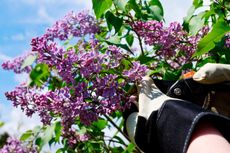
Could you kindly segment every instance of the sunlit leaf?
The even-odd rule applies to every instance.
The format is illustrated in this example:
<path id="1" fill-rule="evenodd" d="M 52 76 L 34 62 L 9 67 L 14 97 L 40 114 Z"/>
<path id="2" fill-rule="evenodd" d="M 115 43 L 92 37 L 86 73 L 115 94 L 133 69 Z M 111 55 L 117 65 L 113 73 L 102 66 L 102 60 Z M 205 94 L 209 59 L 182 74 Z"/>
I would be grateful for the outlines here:
<path id="1" fill-rule="evenodd" d="M 50 125 L 52 126 L 48 126 L 45 130 L 44 132 L 44 136 L 42 137 L 44 144 L 46 144 L 52 139 L 55 129 L 54 131 L 55 125 Z"/>
<path id="2" fill-rule="evenodd" d="M 226 33 L 230 31 L 230 26 L 225 22 L 221 20 L 222 21 L 217 22 L 213 27 L 212 31 L 205 36 L 205 37 L 201 39 L 198 45 L 198 49 L 197 50 L 193 56 L 193 57 L 196 56 L 201 56 L 201 55 L 206 53 L 208 52 L 215 47 L 215 44 L 221 40 Z"/>
<path id="3" fill-rule="evenodd" d="M 204 26 L 205 21 L 203 17 L 205 13 L 206 12 L 202 12 L 197 15 L 191 18 L 190 22 L 189 23 L 189 33 L 192 35 L 196 35 L 199 30 Z"/>
<path id="4" fill-rule="evenodd" d="M 195 8 L 199 8 L 199 7 L 203 6 L 203 0 L 193 0 L 193 5 Z"/>
<path id="5" fill-rule="evenodd" d="M 21 66 L 21 69 L 23 69 L 28 66 L 32 65 L 36 59 L 36 55 L 30 55 L 28 56 L 27 56 L 25 60 L 23 62 Z"/>
<path id="6" fill-rule="evenodd" d="M 21 135 L 20 140 L 23 141 L 27 140 L 27 139 L 33 135 L 33 131 L 31 130 L 29 130 L 27 131 Z"/>
<path id="7" fill-rule="evenodd" d="M 108 121 L 101 119 L 97 121 L 92 124 L 98 128 L 98 129 L 102 130 L 107 126 L 108 122 Z"/>
<path id="8" fill-rule="evenodd" d="M 155 19 L 159 21 L 161 21 L 163 19 L 164 13 L 162 5 L 159 0 L 151 0 L 149 3 L 150 7 L 148 8 L 150 9 L 152 14 L 150 15 L 154 16 Z"/>
<path id="9" fill-rule="evenodd" d="M 128 0 L 113 0 L 113 2 L 117 7 L 123 11 L 126 11 L 125 6 L 126 8 L 126 4 L 128 3 Z"/>
<path id="10" fill-rule="evenodd" d="M 107 10 L 111 7 L 112 3 L 112 0 L 92 0 L 93 4 L 93 9 L 95 13 L 97 19 L 101 17 L 102 15 L 103 14 L 104 14 L 106 10 Z"/>

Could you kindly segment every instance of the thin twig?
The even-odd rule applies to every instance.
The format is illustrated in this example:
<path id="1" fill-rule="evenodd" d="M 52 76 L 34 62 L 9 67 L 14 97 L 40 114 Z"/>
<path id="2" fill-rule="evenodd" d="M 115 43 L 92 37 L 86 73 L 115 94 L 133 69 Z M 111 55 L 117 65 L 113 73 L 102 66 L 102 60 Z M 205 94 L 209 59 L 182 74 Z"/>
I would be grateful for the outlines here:
<path id="1" fill-rule="evenodd" d="M 144 51 L 143 46 L 140 35 L 138 33 L 135 29 L 132 29 L 135 33 L 137 36 L 139 43 L 142 55 L 144 55 Z M 131 20 L 132 23 L 134 26 L 135 22 L 133 18 L 132 15 L 128 14 L 130 15 L 127 15 Z"/>
<path id="2" fill-rule="evenodd" d="M 128 141 L 130 141 L 128 136 L 117 126 L 111 118 L 106 115 L 104 115 L 107 120 L 121 133 Z"/>

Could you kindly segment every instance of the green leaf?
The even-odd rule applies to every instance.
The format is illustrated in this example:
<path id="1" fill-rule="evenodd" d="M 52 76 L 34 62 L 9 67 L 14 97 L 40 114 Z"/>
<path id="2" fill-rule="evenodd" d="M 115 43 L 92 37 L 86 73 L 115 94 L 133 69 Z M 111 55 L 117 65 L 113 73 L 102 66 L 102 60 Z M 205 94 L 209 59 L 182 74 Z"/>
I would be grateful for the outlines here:
<path id="1" fill-rule="evenodd" d="M 125 9 L 127 2 L 128 4 L 128 0 L 114 0 L 113 3 L 121 10 L 125 12 L 127 10 Z"/>
<path id="2" fill-rule="evenodd" d="M 120 84 L 125 82 L 125 79 L 121 78 L 120 78 L 116 81 Z"/>
<path id="3" fill-rule="evenodd" d="M 130 143 L 126 149 L 126 150 L 121 153 L 133 153 L 135 149 L 135 145 L 131 143 Z"/>
<path id="4" fill-rule="evenodd" d="M 189 33 L 192 35 L 196 35 L 199 30 L 204 26 L 205 21 L 203 17 L 205 14 L 205 12 L 202 12 L 197 15 L 192 17 L 189 23 Z"/>
<path id="5" fill-rule="evenodd" d="M 196 52 L 194 53 L 193 57 L 196 56 L 201 56 L 201 55 L 206 53 L 208 52 L 215 47 L 215 44 L 220 41 L 225 34 L 230 31 L 230 26 L 225 22 L 221 20 L 217 22 L 213 27 L 212 31 L 206 35 L 206 36 L 202 38 L 198 44 L 198 48 Z"/>
<path id="6" fill-rule="evenodd" d="M 136 2 L 136 0 L 129 0 L 128 4 L 130 7 L 130 8 L 134 10 L 135 14 L 135 15 L 139 20 L 141 18 L 142 14 L 141 10 L 139 6 Z"/>
<path id="7" fill-rule="evenodd" d="M 116 135 L 113 137 L 113 138 L 117 140 L 118 140 L 119 143 L 125 145 L 126 144 L 122 138 Z"/>
<path id="8" fill-rule="evenodd" d="M 41 137 L 39 137 L 35 140 L 35 144 L 38 146 L 40 147 L 38 148 L 43 148 L 41 147 L 45 144 L 44 143 Z"/>
<path id="9" fill-rule="evenodd" d="M 141 64 L 148 64 L 153 62 L 154 61 L 156 60 L 152 57 L 151 57 L 144 55 L 141 54 L 138 58 L 137 60 L 140 61 Z"/>
<path id="10" fill-rule="evenodd" d="M 4 126 L 5 123 L 1 121 L 0 122 L 0 128 Z"/>
<path id="11" fill-rule="evenodd" d="M 103 13 L 104 15 L 105 11 L 109 9 L 112 5 L 112 0 L 92 0 L 93 4 L 93 9 L 95 13 L 97 19 L 99 19 L 102 15 Z"/>
<path id="12" fill-rule="evenodd" d="M 179 70 L 176 71 L 166 70 L 163 77 L 163 80 L 168 80 L 175 81 L 179 79 L 181 75 L 181 72 L 183 71 Z"/>
<path id="13" fill-rule="evenodd" d="M 194 6 L 191 6 L 188 11 L 186 17 L 183 18 L 183 28 L 187 31 L 189 31 L 189 22 L 193 15 L 195 11 L 196 10 Z"/>
<path id="14" fill-rule="evenodd" d="M 100 130 L 102 130 L 107 126 L 108 122 L 108 121 L 101 119 L 95 122 L 93 122 L 94 127 L 95 126 Z"/>
<path id="15" fill-rule="evenodd" d="M 23 62 L 21 68 L 21 69 L 25 69 L 24 68 L 33 64 L 37 57 L 34 55 L 30 55 L 27 57 L 26 58 Z"/>
<path id="16" fill-rule="evenodd" d="M 33 70 L 32 70 L 30 74 L 30 77 L 32 81 L 31 85 L 32 84 L 36 84 L 37 86 L 41 86 L 48 78 L 50 75 L 49 69 L 48 65 L 44 64 L 37 64 Z"/>
<path id="17" fill-rule="evenodd" d="M 55 135 L 55 141 L 58 142 L 61 136 L 62 131 L 62 127 L 60 122 L 56 122 L 58 123 L 55 123 L 54 131 Z"/>
<path id="18" fill-rule="evenodd" d="M 110 37 L 106 42 L 108 42 L 114 44 L 120 44 L 121 40 L 119 36 L 112 36 L 114 37 Z"/>
<path id="19" fill-rule="evenodd" d="M 60 148 L 55 152 L 58 153 L 65 153 L 66 150 L 64 148 Z"/>
<path id="20" fill-rule="evenodd" d="M 47 127 L 44 132 L 44 136 L 42 137 L 44 144 L 46 144 L 52 139 L 54 131 L 56 130 L 54 130 L 55 126 L 56 125 L 51 125 L 53 126 L 47 126 Z"/>
<path id="21" fill-rule="evenodd" d="M 189 21 L 193 15 L 195 11 L 196 10 L 194 6 L 191 6 L 188 11 L 186 17 L 185 16 L 184 21 L 189 22 Z"/>
<path id="22" fill-rule="evenodd" d="M 193 5 L 196 9 L 202 6 L 203 6 L 203 0 L 194 0 L 193 3 Z"/>
<path id="23" fill-rule="evenodd" d="M 162 5 L 159 0 L 151 0 L 149 3 L 150 7 L 148 8 L 150 9 L 152 14 L 156 20 L 161 21 L 163 19 L 164 13 Z"/>
<path id="24" fill-rule="evenodd" d="M 112 147 L 111 149 L 112 153 L 123 153 L 124 149 L 120 146 L 121 147 Z"/>
<path id="25" fill-rule="evenodd" d="M 33 134 L 32 130 L 29 130 L 27 131 L 21 135 L 20 140 L 23 141 L 27 140 L 27 139 L 33 135 Z"/>
<path id="26" fill-rule="evenodd" d="M 131 68 L 132 64 L 129 60 L 126 60 L 125 58 L 121 60 L 121 64 L 123 67 L 123 69 L 127 70 Z"/>
<path id="27" fill-rule="evenodd" d="M 127 42 L 129 46 L 132 46 L 134 40 L 134 36 L 130 34 L 125 37 L 126 38 L 126 42 Z"/>
<path id="28" fill-rule="evenodd" d="M 123 19 L 120 18 L 115 16 L 112 12 L 108 11 L 107 11 L 105 15 L 105 16 L 107 23 L 108 24 L 112 25 L 114 27 L 115 31 L 116 34 L 120 29 L 123 23 Z"/>

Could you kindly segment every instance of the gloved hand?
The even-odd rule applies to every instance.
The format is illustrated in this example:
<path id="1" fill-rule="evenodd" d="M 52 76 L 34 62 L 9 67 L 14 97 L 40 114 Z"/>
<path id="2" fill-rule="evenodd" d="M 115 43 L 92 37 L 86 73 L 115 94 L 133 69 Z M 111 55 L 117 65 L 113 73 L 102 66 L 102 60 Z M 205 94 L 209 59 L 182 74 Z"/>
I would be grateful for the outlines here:
<path id="1" fill-rule="evenodd" d="M 146 145 L 143 143 L 149 143 L 151 136 L 148 136 L 149 128 L 150 125 L 155 127 L 150 127 L 150 130 L 159 128 L 159 126 L 156 122 L 156 127 L 153 122 L 148 120 L 155 120 L 159 119 L 161 114 L 168 113 L 165 110 L 163 105 L 171 105 L 168 103 L 175 103 L 175 107 L 177 104 L 179 107 L 174 109 L 179 112 L 174 116 L 176 120 L 178 115 L 179 118 L 187 114 L 180 114 L 180 109 L 177 108 L 181 107 L 180 103 L 183 105 L 185 104 L 186 106 L 182 106 L 182 109 L 185 108 L 185 110 L 190 111 L 189 107 L 194 108 L 194 110 L 191 114 L 194 112 L 201 112 L 204 110 L 186 102 L 169 97 L 161 92 L 154 83 L 153 79 L 147 76 L 143 78 L 143 79 L 137 87 L 139 95 L 138 108 L 138 112 L 132 113 L 128 118 L 126 122 L 126 126 L 128 134 L 132 142 L 136 143 L 138 147 L 139 147 L 144 151 L 149 152 L 149 148 L 145 149 Z M 199 71 L 194 74 L 193 79 L 198 82 L 201 83 L 209 84 L 222 82 L 230 79 L 230 65 L 220 64 L 205 64 Z M 190 126 L 190 121 L 187 128 L 185 126 L 186 131 Z M 183 138 L 183 141 L 188 141 L 188 139 Z M 143 130 L 143 136 L 139 133 Z M 184 135 L 188 135 L 185 131 Z M 149 135 L 154 135 L 153 133 Z M 153 141 L 158 141 L 157 139 Z M 186 146 L 187 144 L 183 146 L 185 147 Z M 166 102 L 167 100 L 167 104 L 165 104 Z M 158 130 L 158 132 L 160 131 L 162 130 Z M 147 136 L 146 134 L 147 131 Z"/>
<path id="2" fill-rule="evenodd" d="M 138 93 L 138 112 L 134 112 L 131 114 L 129 116 L 126 121 L 126 127 L 128 135 L 131 141 L 135 144 L 136 144 L 135 139 L 135 134 L 137 123 L 138 116 L 139 117 L 141 117 L 147 120 L 153 111 L 157 111 L 162 105 L 166 100 L 172 99 L 174 98 L 169 97 L 160 91 L 154 83 L 153 79 L 151 77 L 147 76 L 145 76 L 137 87 Z"/>
<path id="3" fill-rule="evenodd" d="M 214 84 L 230 81 L 230 64 L 211 63 L 207 63 L 198 70 L 193 76 L 193 80 L 197 81 L 198 83 L 207 84 Z M 230 117 L 230 108 L 229 91 L 223 91 L 225 90 L 221 91 L 213 92 L 212 91 L 209 104 L 211 110 L 226 116 Z"/>
<path id="4" fill-rule="evenodd" d="M 230 81 L 230 64 L 226 64 L 212 63 L 208 63 L 203 66 L 194 74 L 193 79 L 198 82 L 200 83 L 207 84 L 211 84 L 218 83 L 226 81 Z"/>

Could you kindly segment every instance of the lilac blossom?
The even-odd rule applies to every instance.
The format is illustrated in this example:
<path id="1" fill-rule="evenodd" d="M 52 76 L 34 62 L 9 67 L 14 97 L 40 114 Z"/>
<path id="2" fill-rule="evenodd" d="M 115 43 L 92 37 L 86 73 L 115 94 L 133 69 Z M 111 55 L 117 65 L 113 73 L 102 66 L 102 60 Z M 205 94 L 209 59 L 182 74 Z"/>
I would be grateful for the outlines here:
<path id="1" fill-rule="evenodd" d="M 37 153 L 36 149 L 34 148 L 30 148 L 27 146 L 26 146 L 21 142 L 17 139 L 15 138 L 10 137 L 7 139 L 7 143 L 3 146 L 4 147 L 0 149 L 0 153 Z"/>
<path id="2" fill-rule="evenodd" d="M 105 57 L 106 56 L 102 54 L 97 51 L 89 51 L 91 52 L 86 52 L 81 54 L 80 52 L 79 57 L 80 74 L 84 77 L 88 77 L 93 74 L 98 73 L 102 70 L 102 65 L 104 61 Z"/>
<path id="3" fill-rule="evenodd" d="M 147 66 L 139 64 L 141 63 L 137 61 L 134 62 L 132 62 L 132 66 L 133 65 L 129 70 L 125 70 L 123 73 L 123 75 L 127 77 L 129 80 L 134 81 L 140 81 L 145 74 L 146 74 L 148 69 L 147 70 Z"/>
<path id="4" fill-rule="evenodd" d="M 30 52 L 31 53 L 28 53 L 22 56 L 16 57 L 15 59 L 3 62 L 2 67 L 3 69 L 8 70 L 12 70 L 16 73 L 18 74 L 21 73 L 25 72 L 28 73 L 32 70 L 32 66 L 30 65 L 23 67 L 22 66 L 26 58 L 31 55 L 35 56 L 35 54 Z"/>
<path id="5" fill-rule="evenodd" d="M 47 40 L 53 40 L 56 38 L 58 38 L 60 40 L 66 40 L 70 38 L 72 36 L 77 37 L 81 37 L 88 34 L 94 34 L 98 32 L 99 30 L 98 26 L 94 17 L 90 15 L 89 15 L 87 11 L 82 11 L 84 12 L 76 13 L 72 12 L 68 13 L 65 17 L 56 22 L 52 27 L 47 29 L 46 33 L 43 35 L 45 36 Z"/>
<path id="6" fill-rule="evenodd" d="M 187 32 L 183 30 L 181 25 L 179 23 L 175 22 L 170 23 L 169 27 L 164 27 L 162 22 L 154 21 L 138 21 L 131 25 L 139 36 L 143 38 L 146 44 L 154 47 L 156 56 L 160 59 L 158 60 L 164 59 L 175 69 L 191 60 L 192 55 L 194 54 L 197 49 L 197 46 L 199 41 L 204 35 L 208 33 L 209 29 L 207 26 L 203 27 L 195 36 L 190 36 Z M 181 57 L 177 56 L 179 52 Z"/>
<path id="7" fill-rule="evenodd" d="M 110 61 L 111 65 L 111 68 L 113 68 L 117 67 L 120 63 L 123 58 L 124 60 L 124 55 L 121 50 L 121 49 L 115 46 L 109 46 L 107 51 L 106 54 L 112 58 L 109 59 L 114 61 Z"/>

